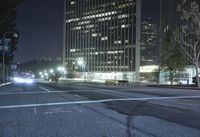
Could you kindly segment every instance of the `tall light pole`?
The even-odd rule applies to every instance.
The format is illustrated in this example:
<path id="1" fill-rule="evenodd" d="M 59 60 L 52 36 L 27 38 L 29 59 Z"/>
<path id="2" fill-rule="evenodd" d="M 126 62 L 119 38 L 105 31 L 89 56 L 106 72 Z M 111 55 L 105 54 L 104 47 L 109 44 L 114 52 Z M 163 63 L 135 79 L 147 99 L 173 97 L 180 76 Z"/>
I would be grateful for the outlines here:
<path id="1" fill-rule="evenodd" d="M 159 14 L 160 18 L 160 21 L 159 19 L 160 24 L 159 25 L 160 33 L 159 42 L 158 57 L 159 57 L 158 62 L 158 68 L 159 66 L 158 71 L 157 85 L 158 87 L 161 83 L 161 53 L 162 39 L 162 35 L 163 37 L 162 32 L 162 0 L 158 1 L 160 2 L 160 10 L 159 8 L 160 12 L 160 16 Z"/>
<path id="2" fill-rule="evenodd" d="M 64 67 L 66 64 L 66 0 L 64 0 L 64 6 L 63 11 L 64 9 L 63 14 L 64 12 L 63 16 L 64 14 L 63 19 L 63 50 L 62 48 L 63 52 L 63 57 L 62 62 Z"/>
<path id="3" fill-rule="evenodd" d="M 141 48 L 141 43 L 140 45 L 141 41 L 141 0 L 137 0 L 136 7 L 136 41 L 135 56 L 135 77 L 136 75 L 135 79 L 135 82 L 140 82 L 140 64 Z"/>
<path id="4" fill-rule="evenodd" d="M 3 84 L 5 80 L 5 39 L 7 34 L 13 34 L 13 37 L 16 38 L 18 37 L 18 34 L 16 32 L 8 31 L 3 34 L 2 45 L 2 60 L 3 58 L 2 65 L 2 80 Z"/>

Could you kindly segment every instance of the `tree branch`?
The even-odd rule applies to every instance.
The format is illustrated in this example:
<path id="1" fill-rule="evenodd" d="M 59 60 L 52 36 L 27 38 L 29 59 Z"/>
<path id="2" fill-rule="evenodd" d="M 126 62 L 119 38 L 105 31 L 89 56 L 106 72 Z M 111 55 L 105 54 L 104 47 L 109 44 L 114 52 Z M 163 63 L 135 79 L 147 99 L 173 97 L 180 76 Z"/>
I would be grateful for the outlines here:
<path id="1" fill-rule="evenodd" d="M 198 61 L 197 49 L 198 41 L 195 42 L 197 43 L 195 43 L 193 51 L 194 51 L 194 60 Z"/>
<path id="2" fill-rule="evenodd" d="M 195 61 L 187 50 L 183 47 L 182 42 L 176 40 L 176 43 L 177 41 L 180 45 L 180 46 L 185 53 L 194 64 L 195 62 Z"/>
<path id="3" fill-rule="evenodd" d="M 191 44 L 187 43 L 183 38 L 182 36 L 181 39 L 181 40 L 184 45 L 191 48 L 192 50 L 194 48 Z"/>
<path id="4" fill-rule="evenodd" d="M 197 57 L 197 62 L 199 62 L 200 64 L 200 52 L 199 50 Z"/>

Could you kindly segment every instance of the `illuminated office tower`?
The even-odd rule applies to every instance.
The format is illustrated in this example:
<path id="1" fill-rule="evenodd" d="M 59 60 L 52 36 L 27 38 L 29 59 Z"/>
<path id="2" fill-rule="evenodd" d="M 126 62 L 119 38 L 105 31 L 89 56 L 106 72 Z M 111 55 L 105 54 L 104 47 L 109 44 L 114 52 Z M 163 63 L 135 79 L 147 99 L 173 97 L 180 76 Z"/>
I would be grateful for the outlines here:
<path id="1" fill-rule="evenodd" d="M 66 30 L 64 34 L 65 40 L 64 38 L 63 54 L 64 62 L 69 72 L 73 72 L 75 74 L 78 72 L 83 73 L 87 73 L 87 79 L 115 79 L 120 80 L 139 81 L 140 57 L 140 44 L 141 22 L 141 0 L 65 0 L 65 20 L 64 29 Z"/>

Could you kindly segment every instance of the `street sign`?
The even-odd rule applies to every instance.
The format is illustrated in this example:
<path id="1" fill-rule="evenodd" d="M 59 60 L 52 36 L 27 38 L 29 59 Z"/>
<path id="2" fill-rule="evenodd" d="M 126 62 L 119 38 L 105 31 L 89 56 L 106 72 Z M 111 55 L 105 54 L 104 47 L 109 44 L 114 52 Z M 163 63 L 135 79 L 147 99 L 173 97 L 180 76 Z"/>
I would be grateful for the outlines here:
<path id="1" fill-rule="evenodd" d="M 3 45 L 4 47 L 5 52 L 6 51 L 10 50 L 11 48 L 11 39 L 4 39 L 4 46 L 3 44 L 3 39 L 0 39 L 0 50 L 3 50 Z"/>
<path id="2" fill-rule="evenodd" d="M 4 39 L 4 50 L 7 51 L 11 49 L 11 39 Z"/>
<path id="3" fill-rule="evenodd" d="M 17 65 L 15 64 L 11 64 L 13 65 L 10 65 L 11 70 L 16 70 L 17 69 Z"/>

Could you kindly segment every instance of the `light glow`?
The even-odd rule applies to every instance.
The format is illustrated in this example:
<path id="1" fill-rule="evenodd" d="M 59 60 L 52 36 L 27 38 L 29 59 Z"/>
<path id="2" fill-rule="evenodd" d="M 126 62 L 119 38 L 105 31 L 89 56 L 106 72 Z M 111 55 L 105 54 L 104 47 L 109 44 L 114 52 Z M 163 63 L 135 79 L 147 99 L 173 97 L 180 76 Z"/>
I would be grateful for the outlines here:
<path id="1" fill-rule="evenodd" d="M 54 73 L 54 70 L 52 69 L 50 69 L 50 73 Z"/>
<path id="2" fill-rule="evenodd" d="M 84 60 L 82 59 L 78 59 L 77 63 L 79 66 L 83 66 L 84 64 Z"/>
<path id="3" fill-rule="evenodd" d="M 28 84 L 32 84 L 34 82 L 33 79 L 27 78 L 18 77 L 14 77 L 14 79 L 13 77 L 14 83 L 20 83 L 23 84 L 21 83 Z"/>

